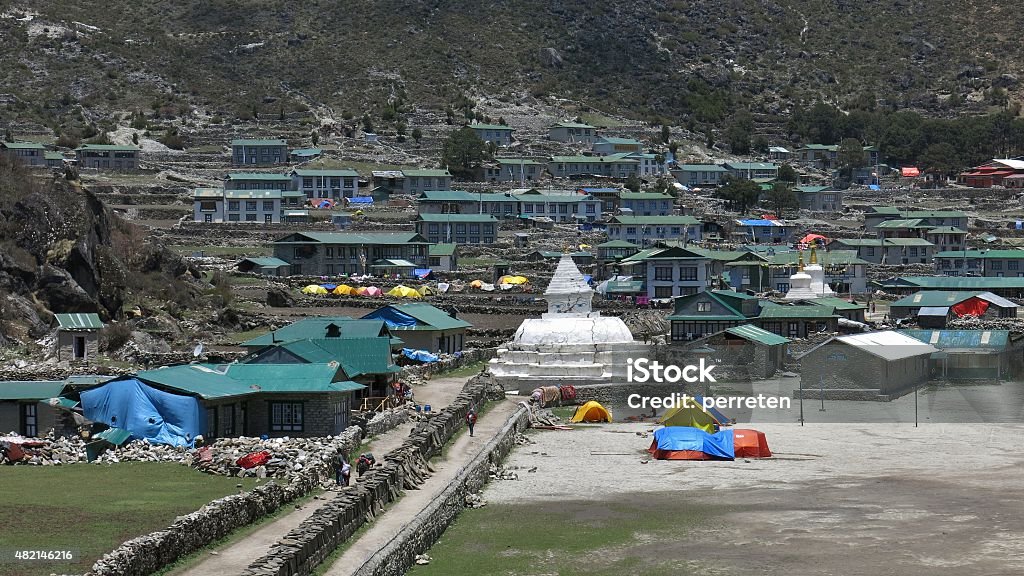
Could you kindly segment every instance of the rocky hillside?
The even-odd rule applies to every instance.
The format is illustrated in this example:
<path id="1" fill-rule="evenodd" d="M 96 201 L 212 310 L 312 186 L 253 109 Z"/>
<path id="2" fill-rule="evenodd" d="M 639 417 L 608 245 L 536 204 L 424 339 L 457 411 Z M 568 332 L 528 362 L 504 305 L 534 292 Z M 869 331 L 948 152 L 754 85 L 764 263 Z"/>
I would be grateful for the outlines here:
<path id="1" fill-rule="evenodd" d="M 0 155 L 0 321 L 0 343 L 29 341 L 48 333 L 52 313 L 75 312 L 97 312 L 105 319 L 120 316 L 124 305 L 136 296 L 162 298 L 186 306 L 196 298 L 197 290 L 193 285 L 198 276 L 181 258 L 166 250 L 147 243 L 139 229 L 115 216 L 90 192 L 63 178 L 41 181 L 29 176 L 19 165 L 13 165 Z"/>
<path id="2" fill-rule="evenodd" d="M 53 127 L 96 120 L 111 110 L 156 112 L 170 116 L 193 109 L 230 120 L 318 109 L 329 114 L 394 118 L 403 103 L 456 106 L 463 95 L 484 95 L 513 99 L 528 93 L 585 102 L 602 109 L 684 125 L 720 124 L 737 108 L 748 108 L 766 122 L 785 115 L 795 103 L 822 100 L 840 105 L 910 107 L 941 115 L 981 109 L 1017 94 L 1024 54 L 1017 32 L 1024 28 L 1024 14 L 1012 0 L 957 2 L 947 0 L 654 0 L 642 3 L 626 0 L 548 2 L 543 0 L 288 2 L 284 0 L 185 2 L 76 1 L 10 2 L 0 18 L 0 86 L 0 118 L 23 129 L 33 124 Z"/>

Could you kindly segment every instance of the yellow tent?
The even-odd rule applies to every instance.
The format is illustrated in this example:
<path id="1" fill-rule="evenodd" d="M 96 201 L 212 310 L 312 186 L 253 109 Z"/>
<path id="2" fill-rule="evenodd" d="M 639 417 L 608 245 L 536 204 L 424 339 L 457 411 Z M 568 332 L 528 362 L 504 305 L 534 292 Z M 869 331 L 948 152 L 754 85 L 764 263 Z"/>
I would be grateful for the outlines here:
<path id="1" fill-rule="evenodd" d="M 695 427 L 710 433 L 715 433 L 721 423 L 705 409 L 701 403 L 690 397 L 686 397 L 678 406 L 671 409 L 662 416 L 661 423 L 666 426 Z"/>
<path id="2" fill-rule="evenodd" d="M 582 251 L 591 247 L 590 245 L 586 244 L 580 244 L 579 246 L 579 250 Z"/>
<path id="3" fill-rule="evenodd" d="M 598 402 L 594 401 L 589 401 L 578 407 L 569 421 L 573 423 L 586 422 L 612 422 L 612 416 L 611 412 Z"/>
<path id="4" fill-rule="evenodd" d="M 418 287 L 418 291 L 421 296 L 435 295 L 436 293 L 435 289 L 425 285 Z"/>
<path id="5" fill-rule="evenodd" d="M 470 287 L 479 289 L 480 288 L 481 288 L 483 284 L 481 280 L 474 280 L 469 283 Z"/>
<path id="6" fill-rule="evenodd" d="M 499 278 L 498 284 L 520 285 L 523 284 L 528 283 L 528 279 L 526 277 L 513 275 L 506 275 Z"/>
<path id="7" fill-rule="evenodd" d="M 403 285 L 400 285 L 393 288 L 387 292 L 387 295 L 397 297 L 417 299 L 422 298 L 422 295 L 414 289 Z"/>
<path id="8" fill-rule="evenodd" d="M 338 295 L 351 295 L 356 293 L 356 289 L 347 285 L 343 284 L 337 286 L 332 292 L 333 294 Z"/>
<path id="9" fill-rule="evenodd" d="M 321 286 L 312 284 L 305 287 L 300 291 L 304 294 L 313 295 L 324 295 L 329 294 L 327 290 Z"/>

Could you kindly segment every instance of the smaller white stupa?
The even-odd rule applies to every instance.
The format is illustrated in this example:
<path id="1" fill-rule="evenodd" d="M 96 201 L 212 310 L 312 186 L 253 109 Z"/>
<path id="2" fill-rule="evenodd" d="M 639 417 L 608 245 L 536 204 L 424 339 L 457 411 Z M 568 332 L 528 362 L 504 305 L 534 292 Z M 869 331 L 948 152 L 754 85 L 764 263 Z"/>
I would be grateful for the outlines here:
<path id="1" fill-rule="evenodd" d="M 497 357 L 490 361 L 489 371 L 509 389 L 522 386 L 556 385 L 563 380 L 576 384 L 607 382 L 625 378 L 628 357 L 642 357 L 650 346 L 635 342 L 629 329 L 621 319 L 616 317 L 604 317 L 592 310 L 593 291 L 586 282 L 570 256 L 566 254 L 562 256 L 544 295 L 548 305 L 548 311 L 538 318 L 524 320 L 510 344 L 499 349 Z"/>
<path id="2" fill-rule="evenodd" d="M 802 300 L 833 296 L 833 292 L 826 281 L 823 267 L 818 263 L 815 249 L 811 247 L 809 264 L 804 267 L 802 251 L 798 258 L 798 271 L 790 277 L 790 288 L 784 298 L 788 300 Z"/>

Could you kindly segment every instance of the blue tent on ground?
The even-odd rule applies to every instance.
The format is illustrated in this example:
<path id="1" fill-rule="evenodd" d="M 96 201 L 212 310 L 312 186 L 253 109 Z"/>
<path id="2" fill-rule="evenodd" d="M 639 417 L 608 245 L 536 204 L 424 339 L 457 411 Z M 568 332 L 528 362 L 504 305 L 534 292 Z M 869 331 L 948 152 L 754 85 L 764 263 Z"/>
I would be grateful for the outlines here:
<path id="1" fill-rule="evenodd" d="M 410 359 L 425 363 L 430 363 L 437 362 L 439 359 L 438 355 L 430 353 L 424 350 L 418 350 L 407 348 L 402 348 L 402 355 Z"/>
<path id="2" fill-rule="evenodd" d="M 166 444 L 174 446 L 194 446 L 195 437 L 205 432 L 205 417 L 198 399 L 191 396 L 168 393 L 149 386 L 134 378 L 111 381 L 98 387 L 83 391 L 80 395 L 84 415 L 88 420 L 128 431 L 133 439 L 142 439 L 154 444 Z"/>
<path id="3" fill-rule="evenodd" d="M 658 429 L 654 433 L 654 439 L 648 451 L 657 459 L 696 460 L 724 459 L 731 460 L 735 458 L 734 439 L 733 430 L 726 430 L 710 434 L 698 428 L 690 427 L 670 426 Z"/>

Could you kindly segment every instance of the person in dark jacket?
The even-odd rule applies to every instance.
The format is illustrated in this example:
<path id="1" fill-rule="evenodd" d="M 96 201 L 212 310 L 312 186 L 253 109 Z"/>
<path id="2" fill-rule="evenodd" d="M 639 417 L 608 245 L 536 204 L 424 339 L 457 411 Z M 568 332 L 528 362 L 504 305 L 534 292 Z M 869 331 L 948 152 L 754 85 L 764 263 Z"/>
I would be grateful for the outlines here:
<path id="1" fill-rule="evenodd" d="M 475 436 L 474 435 L 474 429 L 477 418 L 475 411 L 469 410 L 466 416 L 466 421 L 471 437 Z"/>

